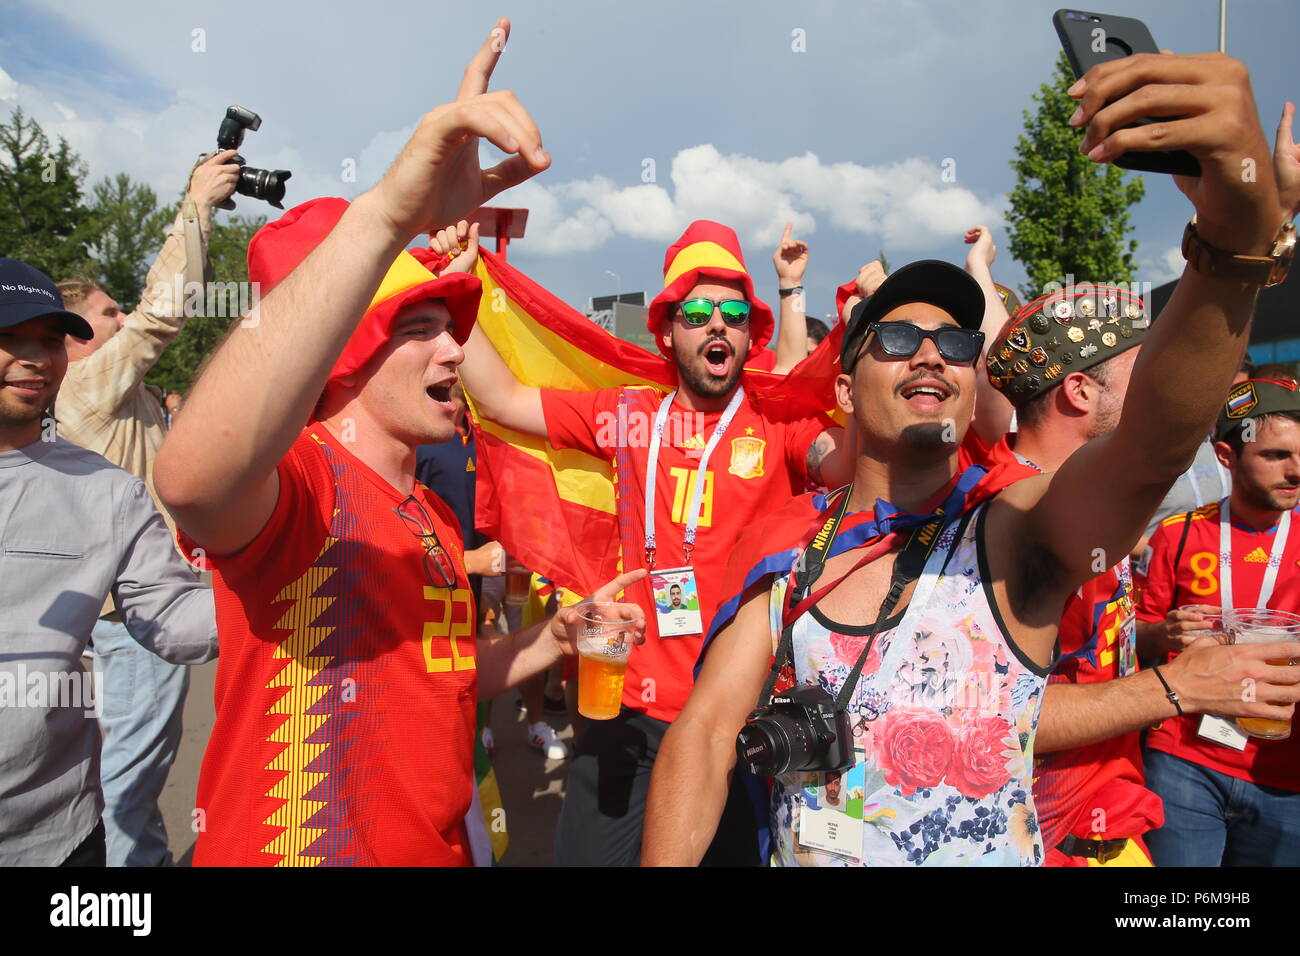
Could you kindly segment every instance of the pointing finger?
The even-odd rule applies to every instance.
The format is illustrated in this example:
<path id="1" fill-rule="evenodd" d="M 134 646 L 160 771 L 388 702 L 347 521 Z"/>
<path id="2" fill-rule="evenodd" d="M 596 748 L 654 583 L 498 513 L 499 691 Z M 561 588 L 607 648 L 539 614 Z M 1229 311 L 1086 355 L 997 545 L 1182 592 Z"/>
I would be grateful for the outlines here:
<path id="1" fill-rule="evenodd" d="M 503 16 L 498 21 L 464 71 L 463 77 L 456 99 L 461 101 L 486 92 L 492 74 L 508 39 L 510 28 L 509 20 Z"/>
<path id="2" fill-rule="evenodd" d="M 1294 145 L 1293 136 L 1294 103 L 1288 101 L 1285 105 L 1277 129 L 1275 144 L 1275 151 L 1282 154 L 1289 147 Z"/>

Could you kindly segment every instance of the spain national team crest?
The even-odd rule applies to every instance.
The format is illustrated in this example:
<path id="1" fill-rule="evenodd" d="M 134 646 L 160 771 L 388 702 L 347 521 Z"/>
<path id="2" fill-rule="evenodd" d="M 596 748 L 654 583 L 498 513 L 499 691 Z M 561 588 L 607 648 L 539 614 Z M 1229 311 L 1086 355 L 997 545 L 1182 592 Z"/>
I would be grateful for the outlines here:
<path id="1" fill-rule="evenodd" d="M 744 479 L 764 476 L 763 463 L 765 440 L 749 436 L 732 438 L 729 473 Z"/>
<path id="2" fill-rule="evenodd" d="M 1258 399 L 1253 382 L 1244 382 L 1230 390 L 1226 403 L 1226 417 L 1230 419 L 1240 419 L 1249 414 L 1258 404 Z"/>

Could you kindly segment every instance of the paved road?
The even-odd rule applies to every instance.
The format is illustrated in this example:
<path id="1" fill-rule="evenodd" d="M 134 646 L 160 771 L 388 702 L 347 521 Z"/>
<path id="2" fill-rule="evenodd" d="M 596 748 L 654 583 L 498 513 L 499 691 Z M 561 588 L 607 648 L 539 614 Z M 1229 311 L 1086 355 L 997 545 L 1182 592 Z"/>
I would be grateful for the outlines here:
<path id="1" fill-rule="evenodd" d="M 510 846 L 502 862 L 506 866 L 550 866 L 553 854 L 553 837 L 563 795 L 565 761 L 551 761 L 527 745 L 526 725 L 522 713 L 515 708 L 516 695 L 512 690 L 494 701 L 492 724 L 496 740 L 494 760 L 509 829 Z M 184 713 L 184 728 L 180 751 L 160 800 L 173 854 L 180 865 L 190 865 L 195 835 L 191 828 L 199 768 L 214 717 L 213 688 L 217 665 L 215 661 L 191 669 L 191 685 Z M 572 746 L 572 733 L 563 717 L 548 716 L 562 738 Z"/>

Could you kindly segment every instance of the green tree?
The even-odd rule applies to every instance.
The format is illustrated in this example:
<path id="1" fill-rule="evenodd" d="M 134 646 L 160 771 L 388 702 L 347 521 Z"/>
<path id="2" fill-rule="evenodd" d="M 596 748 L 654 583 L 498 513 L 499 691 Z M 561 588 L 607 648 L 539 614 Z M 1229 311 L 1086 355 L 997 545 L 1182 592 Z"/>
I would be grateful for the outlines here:
<path id="1" fill-rule="evenodd" d="M 203 312 L 189 317 L 181 333 L 162 355 L 145 380 L 168 391 L 187 392 L 202 362 L 217 345 L 237 318 L 218 301 L 207 300 Z M 214 211 L 212 232 L 208 244 L 209 273 L 212 283 L 248 283 L 247 246 L 253 235 L 266 221 L 266 216 L 248 217 Z M 174 206 L 165 211 L 168 224 L 173 220 L 178 207 Z"/>
<path id="2" fill-rule="evenodd" d="M 1041 295 L 1049 282 L 1064 283 L 1070 274 L 1079 282 L 1130 283 L 1136 264 L 1137 241 L 1125 239 L 1130 230 L 1129 208 L 1144 195 L 1144 181 L 1110 164 L 1096 164 L 1078 151 L 1082 133 L 1067 122 L 1078 104 L 1065 92 L 1076 81 L 1064 54 L 1059 55 L 1051 82 L 1043 85 L 1033 99 L 1039 106 L 1034 116 L 1024 111 L 1025 130 L 1018 140 L 1011 165 L 1017 174 L 1017 184 L 1010 194 L 1009 231 L 1011 255 L 1025 267 L 1029 282 L 1021 290 L 1027 301 Z"/>
<path id="3" fill-rule="evenodd" d="M 132 311 L 139 302 L 149 267 L 161 246 L 171 222 L 167 210 L 159 210 L 156 194 L 147 185 L 132 182 L 126 173 L 119 174 L 95 184 L 90 208 L 95 236 L 92 247 L 100 283 L 126 313 Z"/>
<path id="4" fill-rule="evenodd" d="M 82 185 L 86 175 L 86 165 L 61 136 L 54 147 L 40 125 L 16 106 L 7 122 L 0 125 L 0 254 L 21 260 L 45 272 L 56 281 L 90 269 L 89 243 L 95 232 L 90 213 L 83 204 Z"/>

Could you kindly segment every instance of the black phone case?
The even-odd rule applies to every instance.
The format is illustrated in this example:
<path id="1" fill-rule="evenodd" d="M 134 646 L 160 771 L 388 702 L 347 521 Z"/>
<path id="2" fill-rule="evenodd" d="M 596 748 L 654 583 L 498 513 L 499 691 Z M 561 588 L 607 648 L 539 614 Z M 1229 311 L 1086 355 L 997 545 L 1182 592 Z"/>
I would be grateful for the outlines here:
<path id="1" fill-rule="evenodd" d="M 1137 19 L 1060 8 L 1053 16 L 1053 23 L 1076 79 L 1098 63 L 1138 53 L 1158 53 L 1159 49 L 1146 25 Z M 1201 175 L 1200 163 L 1188 151 L 1127 152 L 1111 162 L 1115 165 L 1125 169 L 1194 176 Z M 1105 51 L 1095 52 L 1093 31 L 1097 29 L 1103 30 Z M 1127 128 L 1145 125 L 1158 120 L 1145 117 Z"/>

